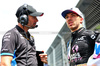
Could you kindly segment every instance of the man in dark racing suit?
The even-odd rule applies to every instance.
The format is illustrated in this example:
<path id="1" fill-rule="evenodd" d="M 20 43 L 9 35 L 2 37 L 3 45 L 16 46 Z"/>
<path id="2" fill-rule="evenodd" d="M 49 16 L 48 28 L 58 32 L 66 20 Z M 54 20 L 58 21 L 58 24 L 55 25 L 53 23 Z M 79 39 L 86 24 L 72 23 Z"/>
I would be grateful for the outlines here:
<path id="1" fill-rule="evenodd" d="M 74 66 L 82 64 L 82 65 L 86 65 L 87 62 L 90 56 L 93 54 L 94 50 L 95 41 L 98 36 L 99 33 L 97 32 L 92 31 L 88 30 L 85 29 L 82 24 L 83 20 L 83 15 L 78 8 L 71 8 L 73 9 L 69 9 L 62 12 L 62 16 L 66 19 L 67 26 L 68 26 L 72 33 L 71 34 L 71 41 L 70 39 L 69 44 L 67 48 L 69 50 L 68 53 L 68 57 L 70 66 Z"/>

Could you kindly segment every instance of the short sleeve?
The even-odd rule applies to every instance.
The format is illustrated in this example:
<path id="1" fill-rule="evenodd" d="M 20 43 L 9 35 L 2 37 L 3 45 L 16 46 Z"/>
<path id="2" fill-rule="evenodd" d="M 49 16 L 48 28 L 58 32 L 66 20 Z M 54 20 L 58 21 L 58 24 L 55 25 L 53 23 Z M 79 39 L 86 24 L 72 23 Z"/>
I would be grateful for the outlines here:
<path id="1" fill-rule="evenodd" d="M 2 46 L 1 51 L 1 55 L 9 55 L 14 56 L 15 44 L 15 36 L 13 31 L 9 31 L 6 33 L 5 34 L 2 39 Z"/>

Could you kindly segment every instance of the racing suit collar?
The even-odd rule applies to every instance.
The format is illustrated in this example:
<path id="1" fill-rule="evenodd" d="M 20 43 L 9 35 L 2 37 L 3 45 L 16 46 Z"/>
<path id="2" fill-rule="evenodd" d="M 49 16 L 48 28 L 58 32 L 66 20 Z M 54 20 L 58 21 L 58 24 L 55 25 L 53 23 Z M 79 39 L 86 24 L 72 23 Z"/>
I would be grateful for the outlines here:
<path id="1" fill-rule="evenodd" d="M 86 28 L 82 27 L 76 31 L 71 33 L 71 36 L 74 37 L 75 37 L 81 34 L 85 29 Z"/>

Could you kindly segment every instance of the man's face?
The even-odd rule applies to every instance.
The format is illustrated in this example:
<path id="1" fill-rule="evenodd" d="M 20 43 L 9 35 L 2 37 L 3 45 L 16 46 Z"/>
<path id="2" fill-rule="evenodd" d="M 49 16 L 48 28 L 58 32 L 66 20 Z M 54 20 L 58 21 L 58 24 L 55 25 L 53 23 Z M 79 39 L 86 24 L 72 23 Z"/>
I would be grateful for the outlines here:
<path id="1" fill-rule="evenodd" d="M 82 24 L 83 18 L 82 18 L 76 14 L 74 13 L 68 13 L 65 18 L 66 18 L 66 22 L 68 27 L 73 31 L 79 28 L 80 28 L 80 24 Z"/>
<path id="2" fill-rule="evenodd" d="M 35 26 L 38 21 L 37 17 L 33 16 L 35 17 L 29 15 L 28 18 L 28 22 L 27 26 L 34 27 L 35 27 Z"/>

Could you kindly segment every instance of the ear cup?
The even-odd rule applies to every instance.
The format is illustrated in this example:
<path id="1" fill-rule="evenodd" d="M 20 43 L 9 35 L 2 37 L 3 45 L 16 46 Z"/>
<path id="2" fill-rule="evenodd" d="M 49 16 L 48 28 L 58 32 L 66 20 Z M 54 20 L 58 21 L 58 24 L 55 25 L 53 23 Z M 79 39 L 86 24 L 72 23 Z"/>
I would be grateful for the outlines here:
<path id="1" fill-rule="evenodd" d="M 28 24 L 28 16 L 24 14 L 19 17 L 19 21 L 23 26 Z"/>
<path id="2" fill-rule="evenodd" d="M 26 3 L 25 5 L 24 3 L 23 8 L 19 15 L 19 24 L 20 22 L 23 26 L 28 24 L 28 10 L 27 9 L 28 5 Z"/>

